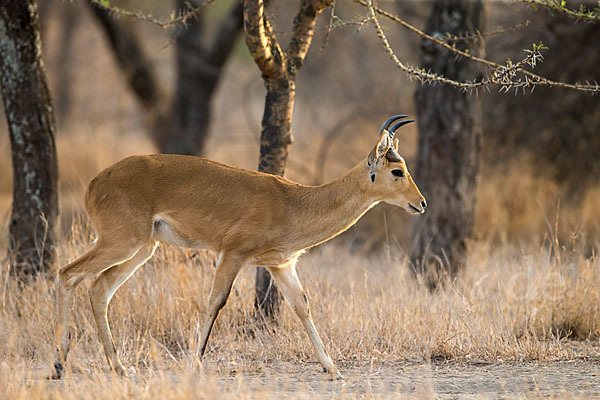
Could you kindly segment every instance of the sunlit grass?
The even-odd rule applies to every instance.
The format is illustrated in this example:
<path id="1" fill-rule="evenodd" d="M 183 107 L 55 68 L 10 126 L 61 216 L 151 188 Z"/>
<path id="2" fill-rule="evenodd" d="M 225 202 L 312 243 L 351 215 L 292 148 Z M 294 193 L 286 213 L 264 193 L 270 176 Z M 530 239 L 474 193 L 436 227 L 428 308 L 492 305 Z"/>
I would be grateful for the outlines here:
<path id="1" fill-rule="evenodd" d="M 345 365 L 368 365 L 404 362 L 414 363 L 477 362 L 510 363 L 599 359 L 597 341 L 600 336 L 600 262 L 596 256 L 585 257 L 578 249 L 561 247 L 558 253 L 551 242 L 541 247 L 496 249 L 486 242 L 473 245 L 465 272 L 457 280 L 432 293 L 413 277 L 401 253 L 392 248 L 380 255 L 351 255 L 339 246 L 327 246 L 314 250 L 300 259 L 299 274 L 308 293 L 315 322 L 332 357 L 343 373 Z M 109 317 L 121 359 L 133 375 L 132 380 L 120 380 L 110 375 L 90 311 L 86 282 L 79 287 L 74 300 L 72 316 L 73 342 L 69 360 L 70 377 L 65 383 L 48 386 L 37 381 L 51 371 L 53 353 L 52 341 L 55 318 L 55 281 L 38 279 L 23 287 L 8 276 L 6 267 L 0 274 L 2 297 L 0 313 L 0 342 L 1 378 L 16 397 L 51 391 L 57 396 L 84 397 L 92 386 L 99 397 L 111 397 L 116 389 L 124 393 L 146 391 L 148 397 L 177 397 L 173 382 L 186 382 L 186 397 L 212 397 L 214 384 L 201 385 L 197 382 L 215 382 L 232 374 L 246 376 L 263 372 L 275 365 L 295 365 L 294 371 L 279 370 L 277 374 L 293 378 L 298 370 L 320 371 L 310 342 L 290 308 L 284 307 L 278 323 L 265 329 L 256 319 L 253 308 L 253 270 L 248 268 L 243 271 L 213 331 L 204 363 L 199 363 L 197 341 L 214 270 L 215 256 L 210 252 L 184 250 L 161 246 L 152 260 L 118 291 L 110 306 Z M 60 248 L 59 264 L 65 264 L 85 251 L 94 234 L 84 223 L 76 222 L 68 239 Z"/>
<path id="2" fill-rule="evenodd" d="M 386 382 L 396 382 L 405 376 L 402 365 L 488 364 L 581 362 L 600 361 L 600 262 L 598 258 L 599 190 L 591 188 L 576 204 L 559 200 L 563 190 L 546 177 L 534 176 L 531 166 L 524 160 L 501 171 L 487 171 L 479 186 L 475 238 L 470 244 L 467 267 L 456 279 L 432 293 L 411 273 L 404 256 L 410 243 L 410 224 L 399 209 L 383 218 L 376 208 L 367 215 L 373 223 L 354 228 L 350 235 L 365 233 L 376 245 L 363 246 L 381 250 L 364 254 L 350 239 L 319 247 L 300 257 L 298 270 L 309 297 L 314 321 L 330 354 L 344 375 L 354 376 L 346 386 L 333 386 L 321 372 L 310 342 L 293 312 L 285 305 L 277 324 L 264 329 L 254 316 L 254 270 L 244 269 L 215 327 L 203 363 L 197 358 L 199 327 L 204 317 L 216 258 L 213 253 L 160 246 L 154 258 L 140 269 L 117 293 L 108 311 L 121 361 L 130 371 L 130 379 L 120 379 L 110 374 L 90 310 L 86 281 L 78 288 L 72 307 L 73 342 L 66 381 L 58 383 L 43 380 L 52 370 L 55 311 L 55 280 L 35 280 L 22 288 L 9 276 L 6 260 L 0 273 L 0 385 L 8 398 L 46 398 L 213 397 L 226 392 L 235 398 L 276 396 L 282 389 L 299 397 L 325 393 L 335 396 L 369 396 L 364 377 L 386 370 Z M 98 170 L 125 156 L 137 144 L 135 137 L 112 143 L 96 137 L 94 146 L 84 146 L 85 137 L 66 137 L 60 151 L 63 232 L 56 269 L 89 250 L 94 234 L 80 210 L 85 186 Z M 10 199 L 8 177 L 1 175 L 2 198 Z M 71 153 L 65 149 L 78 143 L 81 151 Z M 0 242 L 0 250 L 5 251 L 7 242 Z M 264 384 L 275 382 L 276 391 Z M 428 385 L 424 393 L 436 393 Z M 394 224 L 401 226 L 397 238 Z M 7 234 L 5 221 L 0 230 Z M 151 152 L 145 141 L 141 146 Z"/>

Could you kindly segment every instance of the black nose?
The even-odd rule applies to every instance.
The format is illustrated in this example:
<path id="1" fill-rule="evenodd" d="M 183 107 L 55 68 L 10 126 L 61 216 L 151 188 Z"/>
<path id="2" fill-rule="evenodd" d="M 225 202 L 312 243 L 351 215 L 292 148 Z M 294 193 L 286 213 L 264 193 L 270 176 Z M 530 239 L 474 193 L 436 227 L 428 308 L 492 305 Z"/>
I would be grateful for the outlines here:
<path id="1" fill-rule="evenodd" d="M 427 206 L 427 204 L 425 200 L 423 200 L 422 202 L 421 200 L 421 205 L 424 210 Z"/>

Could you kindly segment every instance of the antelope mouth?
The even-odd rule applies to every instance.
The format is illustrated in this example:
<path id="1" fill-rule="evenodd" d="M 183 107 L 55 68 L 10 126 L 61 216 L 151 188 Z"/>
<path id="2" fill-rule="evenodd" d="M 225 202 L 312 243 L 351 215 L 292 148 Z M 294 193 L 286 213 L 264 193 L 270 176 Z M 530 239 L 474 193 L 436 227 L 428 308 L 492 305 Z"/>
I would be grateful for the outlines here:
<path id="1" fill-rule="evenodd" d="M 415 214 L 421 214 L 425 211 L 420 209 L 419 209 L 413 206 L 412 204 L 408 203 L 408 206 L 411 210 L 415 212 Z"/>

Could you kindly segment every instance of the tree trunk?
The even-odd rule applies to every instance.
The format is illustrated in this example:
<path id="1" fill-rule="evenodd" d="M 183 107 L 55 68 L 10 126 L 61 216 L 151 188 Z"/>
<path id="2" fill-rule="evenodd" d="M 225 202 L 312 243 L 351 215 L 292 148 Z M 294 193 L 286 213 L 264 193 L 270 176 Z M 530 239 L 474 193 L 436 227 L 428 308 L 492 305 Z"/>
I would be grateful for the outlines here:
<path id="1" fill-rule="evenodd" d="M 171 112 L 171 125 L 169 134 L 163 137 L 159 144 L 162 152 L 179 154 L 200 155 L 204 153 L 211 120 L 211 102 L 223 71 L 223 66 L 235 43 L 236 38 L 241 30 L 243 12 L 241 1 L 234 4 L 229 13 L 221 22 L 212 45 L 204 45 L 202 40 L 203 32 L 203 22 L 202 15 L 190 20 L 185 26 L 179 26 L 175 32 L 177 75 L 177 85 Z M 185 0 L 175 0 L 180 14 L 186 12 L 189 1 Z M 200 2 L 192 2 L 193 7 L 198 7 Z"/>
<path id="2" fill-rule="evenodd" d="M 55 127 L 55 117 L 42 59 L 37 8 L 33 0 L 0 2 L 0 82 L 11 143 L 13 175 L 13 202 L 9 228 L 10 240 L 9 249 L 12 271 L 19 275 L 29 275 L 47 271 L 55 257 L 56 226 L 59 212 L 57 183 L 58 171 L 54 137 Z"/>
<path id="3" fill-rule="evenodd" d="M 162 152 L 177 154 L 201 154 L 204 144 L 209 123 L 209 99 L 214 88 L 210 77 L 211 67 L 201 56 L 205 51 L 202 41 L 203 25 L 203 19 L 201 15 L 197 18 L 192 18 L 187 24 L 177 27 L 174 32 L 176 68 L 176 90 L 171 112 L 171 131 L 159 144 Z M 186 0 L 176 0 L 177 14 L 185 13 L 188 9 Z M 199 2 L 195 1 L 190 4 L 197 8 Z"/>
<path id="4" fill-rule="evenodd" d="M 295 77 L 286 76 L 273 81 L 269 81 L 265 83 L 267 90 L 262 125 L 260 144 L 260 154 L 258 171 L 283 176 L 291 144 L 293 140 L 291 128 L 292 116 L 295 94 Z M 271 319 L 279 313 L 279 306 L 281 302 L 281 296 L 268 271 L 262 267 L 258 267 L 256 273 L 255 306 L 264 316 Z"/>
<path id="5" fill-rule="evenodd" d="M 159 144 L 162 152 L 168 153 L 196 155 L 203 154 L 210 124 L 211 110 L 211 100 L 219 81 L 226 56 L 231 50 L 242 25 L 242 12 L 241 3 L 235 4 L 229 17 L 224 18 L 222 26 L 216 37 L 215 42 L 221 40 L 218 50 L 225 55 L 218 57 L 209 48 L 204 46 L 202 39 L 203 29 L 203 20 L 201 15 L 197 18 L 192 19 L 184 26 L 180 26 L 176 29 L 175 35 L 177 79 L 176 90 L 171 112 L 172 121 L 171 132 L 162 138 Z M 229 40 L 224 40 L 223 26 L 231 24 L 233 38 Z M 178 13 L 186 13 L 188 1 L 176 0 Z M 193 6 L 198 7 L 198 3 L 194 1 Z"/>
<path id="6" fill-rule="evenodd" d="M 265 102 L 265 107 L 263 117 L 260 144 L 260 156 L 258 170 L 264 172 L 276 175 L 283 176 L 290 148 L 293 140 L 291 128 L 292 114 L 295 97 L 295 77 L 283 77 L 274 81 L 270 81 L 266 82 L 267 92 Z"/>
<path id="7" fill-rule="evenodd" d="M 148 58 L 144 53 L 138 37 L 131 26 L 117 19 L 106 10 L 88 2 L 107 37 L 117 61 L 126 76 L 129 85 L 146 112 L 146 119 L 153 138 L 162 153 L 197 155 L 203 154 L 211 120 L 212 99 L 224 70 L 224 65 L 233 48 L 242 27 L 242 3 L 234 3 L 230 11 L 220 22 L 212 42 L 207 44 L 203 38 L 204 32 L 202 14 L 177 27 L 174 33 L 176 65 L 176 89 L 170 106 L 164 106 L 166 97 L 161 90 Z M 175 4 L 179 12 L 187 12 L 189 4 L 196 8 L 200 3 L 180 0 L 176 0 Z"/>
<path id="8" fill-rule="evenodd" d="M 475 96 L 450 86 L 424 84 L 418 87 L 415 94 L 419 131 L 416 171 L 417 181 L 429 204 L 426 214 L 415 221 L 414 232 L 415 241 L 411 256 L 417 272 L 431 272 L 429 284 L 435 286 L 440 273 L 454 276 L 464 263 L 468 240 L 473 230 L 476 188 L 480 147 L 480 131 L 478 121 L 478 102 Z M 478 31 L 483 7 L 480 0 L 435 0 L 431 14 L 426 26 L 426 31 L 435 37 L 444 37 L 446 33 L 459 35 Z M 422 44 L 422 64 L 425 69 L 458 81 L 473 80 L 477 72 L 473 64 L 464 59 L 457 59 L 455 55 L 440 46 L 424 40 Z M 469 44 L 465 41 L 459 41 L 454 45 L 465 50 Z M 469 49 L 471 53 L 478 53 L 476 44 Z"/>
<path id="9" fill-rule="evenodd" d="M 93 15 L 100 25 L 112 50 L 117 63 L 125 77 L 130 88 L 146 112 L 146 118 L 151 126 L 156 121 L 161 110 L 161 103 L 165 99 L 149 59 L 145 53 L 135 31 L 131 25 L 114 17 L 105 9 L 88 1 L 87 3 L 92 11 Z"/>
<path id="10" fill-rule="evenodd" d="M 260 155 L 258 171 L 283 176 L 289 152 L 293 139 L 291 128 L 292 116 L 295 97 L 295 81 L 296 73 L 301 67 L 312 40 L 317 15 L 325 8 L 331 6 L 333 2 L 326 0 L 301 0 L 299 11 L 294 20 L 292 37 L 286 52 L 282 50 L 272 30 L 268 19 L 264 14 L 264 0 L 244 0 L 244 26 L 248 48 L 261 72 L 267 92 L 262 122 Z M 271 319 L 278 314 L 281 297 L 269 273 L 265 268 L 259 267 L 256 274 L 255 307 L 260 314 Z"/>

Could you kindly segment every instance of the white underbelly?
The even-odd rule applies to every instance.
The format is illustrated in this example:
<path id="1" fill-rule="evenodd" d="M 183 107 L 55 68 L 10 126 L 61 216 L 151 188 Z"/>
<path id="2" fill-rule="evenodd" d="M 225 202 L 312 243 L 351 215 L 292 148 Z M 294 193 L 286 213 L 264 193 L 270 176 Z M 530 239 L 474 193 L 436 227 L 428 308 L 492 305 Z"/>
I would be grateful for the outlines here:
<path id="1" fill-rule="evenodd" d="M 174 230 L 166 219 L 159 215 L 156 215 L 153 220 L 153 232 L 152 236 L 157 240 L 165 244 L 188 248 L 207 249 L 212 249 L 207 244 L 193 239 L 183 237 Z"/>

